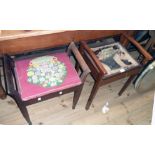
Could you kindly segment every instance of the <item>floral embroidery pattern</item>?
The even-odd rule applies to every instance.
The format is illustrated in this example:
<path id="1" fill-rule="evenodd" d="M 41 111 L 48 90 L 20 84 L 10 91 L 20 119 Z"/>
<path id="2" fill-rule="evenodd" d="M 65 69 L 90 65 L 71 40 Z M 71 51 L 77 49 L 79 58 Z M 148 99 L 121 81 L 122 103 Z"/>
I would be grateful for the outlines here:
<path id="1" fill-rule="evenodd" d="M 43 87 L 50 87 L 57 86 L 63 83 L 64 80 L 66 76 L 67 72 L 65 64 L 59 61 L 58 60 L 55 56 L 40 56 L 42 57 L 35 58 L 30 61 L 29 66 L 27 70 L 27 77 L 28 77 L 27 81 L 30 83 L 39 85 Z"/>

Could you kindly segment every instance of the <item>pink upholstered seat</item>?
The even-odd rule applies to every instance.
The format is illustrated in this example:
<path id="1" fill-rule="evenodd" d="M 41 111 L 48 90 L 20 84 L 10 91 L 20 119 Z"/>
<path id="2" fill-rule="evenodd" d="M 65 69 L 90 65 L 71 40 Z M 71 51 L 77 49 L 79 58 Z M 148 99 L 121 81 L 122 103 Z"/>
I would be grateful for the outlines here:
<path id="1" fill-rule="evenodd" d="M 29 58 L 15 61 L 15 70 L 17 82 L 19 92 L 23 101 L 25 101 L 38 97 L 40 97 L 47 94 L 59 91 L 61 91 L 68 88 L 82 84 L 81 83 L 81 81 L 75 69 L 66 53 L 56 53 L 54 54 L 50 54 L 51 57 L 51 55 L 57 57 L 58 60 L 62 62 L 66 65 L 67 73 L 67 74 L 63 82 L 63 83 L 58 86 L 57 86 L 46 88 L 39 85 L 32 84 L 27 81 L 27 71 L 29 64 L 29 63 L 32 59 L 33 58 Z"/>

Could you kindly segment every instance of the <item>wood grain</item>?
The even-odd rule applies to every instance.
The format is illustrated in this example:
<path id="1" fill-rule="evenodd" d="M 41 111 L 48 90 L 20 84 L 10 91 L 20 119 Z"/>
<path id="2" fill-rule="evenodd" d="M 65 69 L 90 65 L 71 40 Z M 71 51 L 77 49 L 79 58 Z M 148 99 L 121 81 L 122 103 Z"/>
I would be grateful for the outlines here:
<path id="1" fill-rule="evenodd" d="M 64 45 L 68 45 L 71 41 L 78 42 L 84 40 L 91 40 L 103 37 L 107 37 L 117 35 L 127 31 L 120 30 L 116 31 L 118 30 L 76 30 L 74 31 L 56 31 L 52 32 L 52 31 L 35 32 L 31 33 L 29 32 L 26 34 L 20 34 L 8 35 L 10 36 L 5 35 L 1 36 L 0 43 L 0 51 L 1 55 L 3 53 L 13 54 L 22 53 L 39 49 L 48 48 Z"/>

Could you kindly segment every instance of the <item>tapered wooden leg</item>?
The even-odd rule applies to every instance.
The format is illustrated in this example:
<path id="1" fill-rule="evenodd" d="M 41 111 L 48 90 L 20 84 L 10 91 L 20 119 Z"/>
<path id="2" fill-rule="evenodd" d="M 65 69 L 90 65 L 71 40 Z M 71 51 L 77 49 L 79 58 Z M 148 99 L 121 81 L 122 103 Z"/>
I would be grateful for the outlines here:
<path id="1" fill-rule="evenodd" d="M 29 125 L 32 125 L 32 123 L 29 116 L 27 109 L 25 105 L 20 105 L 22 104 L 18 105 L 19 108 L 23 116 Z"/>
<path id="2" fill-rule="evenodd" d="M 95 97 L 98 90 L 100 86 L 100 81 L 97 81 L 95 82 L 90 95 L 87 103 L 85 109 L 88 110 L 89 109 L 94 98 Z"/>
<path id="3" fill-rule="evenodd" d="M 118 94 L 120 96 L 121 96 L 123 92 L 124 92 L 131 82 L 135 76 L 136 75 L 133 75 L 129 77 L 129 78 L 124 85 Z"/>
<path id="4" fill-rule="evenodd" d="M 23 116 L 29 125 L 32 125 L 32 123 L 29 116 L 27 109 L 27 108 L 19 96 L 19 94 L 15 93 L 13 94 L 15 95 L 10 96 L 14 98 Z"/>
<path id="5" fill-rule="evenodd" d="M 77 89 L 74 91 L 73 103 L 72 108 L 73 109 L 75 109 L 76 106 L 82 91 L 83 85 L 81 86 Z"/>

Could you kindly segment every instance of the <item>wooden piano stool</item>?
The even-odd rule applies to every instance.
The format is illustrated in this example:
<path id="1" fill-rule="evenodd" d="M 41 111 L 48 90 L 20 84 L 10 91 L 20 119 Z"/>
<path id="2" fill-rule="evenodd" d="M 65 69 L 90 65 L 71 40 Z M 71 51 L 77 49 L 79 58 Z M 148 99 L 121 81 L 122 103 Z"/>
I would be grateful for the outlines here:
<path id="1" fill-rule="evenodd" d="M 71 92 L 74 92 L 73 103 L 72 108 L 74 109 L 79 99 L 86 77 L 90 71 L 87 65 L 83 59 L 76 46 L 73 42 L 68 46 L 67 52 L 58 52 L 54 53 L 50 52 L 49 54 L 37 57 L 35 56 L 31 56 L 20 59 L 12 58 L 8 55 L 4 55 L 4 70 L 7 87 L 7 95 L 11 96 L 16 102 L 22 114 L 28 123 L 28 124 L 32 124 L 26 106 L 36 103 L 61 95 Z M 70 58 L 71 54 L 75 59 L 77 64 L 80 65 L 81 71 L 80 77 L 78 74 Z M 50 73 L 52 71 L 45 66 L 43 68 L 42 64 L 46 65 L 50 65 L 50 61 L 52 61 L 52 70 L 55 66 L 55 72 Z M 46 76 L 41 74 L 44 74 L 46 69 L 50 76 Z M 37 72 L 38 70 L 42 76 L 39 78 L 37 78 Z M 57 80 L 60 75 L 64 78 Z M 56 63 L 59 63 L 56 67 Z M 44 61 L 47 59 L 48 62 Z M 58 69 L 60 71 L 58 74 Z M 34 73 L 35 68 L 36 72 Z M 40 64 L 40 66 L 37 65 Z M 61 71 L 64 70 L 64 74 L 63 71 Z"/>
<path id="2" fill-rule="evenodd" d="M 123 32 L 120 36 L 120 40 L 116 43 L 113 44 L 95 47 L 93 48 L 89 47 L 88 42 L 84 41 L 81 41 L 80 47 L 80 51 L 91 71 L 91 74 L 94 80 L 94 85 L 86 105 L 86 110 L 88 110 L 99 88 L 104 85 L 123 78 L 128 77 L 129 77 L 127 81 L 122 88 L 118 94 L 119 95 L 121 95 L 129 85 L 134 78 L 139 72 L 144 63 L 152 59 L 152 56 L 133 38 L 124 33 Z M 125 47 L 126 44 L 127 46 L 127 41 L 128 41 L 136 47 L 141 55 L 143 55 L 144 58 L 142 63 L 139 62 L 133 59 L 128 52 Z M 111 57 L 109 56 L 110 54 L 111 52 Z M 124 38 L 123 40 L 121 39 Z"/>

